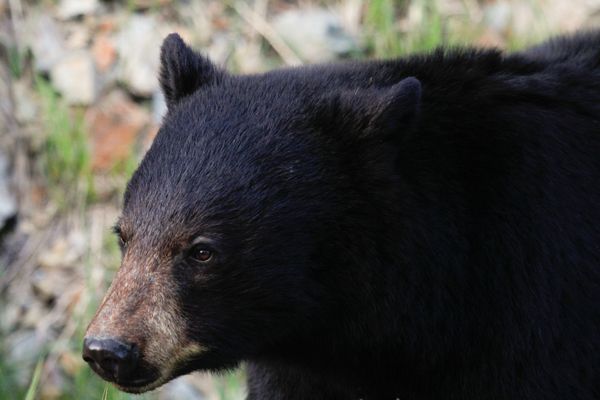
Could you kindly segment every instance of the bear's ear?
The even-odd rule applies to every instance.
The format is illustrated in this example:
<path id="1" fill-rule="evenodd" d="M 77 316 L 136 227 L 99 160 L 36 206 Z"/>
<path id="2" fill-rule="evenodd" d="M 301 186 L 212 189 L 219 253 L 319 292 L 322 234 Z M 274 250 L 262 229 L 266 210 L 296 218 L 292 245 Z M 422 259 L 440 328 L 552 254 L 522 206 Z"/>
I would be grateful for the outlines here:
<path id="1" fill-rule="evenodd" d="M 382 91 L 373 102 L 371 112 L 372 119 L 371 124 L 375 130 L 385 135 L 393 134 L 399 129 L 408 129 L 413 123 L 419 111 L 421 99 L 421 84 L 419 80 L 413 77 L 408 77 L 396 84 Z"/>
<path id="2" fill-rule="evenodd" d="M 419 111 L 421 100 L 421 84 L 419 80 L 413 77 L 408 77 L 389 87 L 383 88 L 371 88 L 341 92 L 334 101 L 334 119 L 337 126 L 342 127 L 345 134 L 351 131 L 360 138 L 397 139 L 404 133 L 411 129 Z"/>
<path id="3" fill-rule="evenodd" d="M 161 67 L 159 79 L 161 87 L 167 103 L 168 110 L 172 110 L 173 106 L 177 104 L 180 99 L 191 94 L 204 85 L 217 82 L 221 80 L 225 74 L 225 72 L 216 67 L 210 60 L 196 53 L 186 45 L 180 36 L 176 33 L 171 33 L 165 38 L 161 47 L 161 56 L 160 54 Z"/>

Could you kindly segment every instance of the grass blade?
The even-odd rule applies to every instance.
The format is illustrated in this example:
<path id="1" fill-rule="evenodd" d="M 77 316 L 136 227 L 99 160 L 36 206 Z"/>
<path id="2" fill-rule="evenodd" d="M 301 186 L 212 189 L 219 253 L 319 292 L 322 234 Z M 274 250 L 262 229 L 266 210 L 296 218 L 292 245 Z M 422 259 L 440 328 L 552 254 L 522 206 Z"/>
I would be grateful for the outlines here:
<path id="1" fill-rule="evenodd" d="M 40 358 L 35 368 L 33 376 L 25 397 L 25 400 L 34 400 L 38 387 L 44 360 L 43 358 Z"/>

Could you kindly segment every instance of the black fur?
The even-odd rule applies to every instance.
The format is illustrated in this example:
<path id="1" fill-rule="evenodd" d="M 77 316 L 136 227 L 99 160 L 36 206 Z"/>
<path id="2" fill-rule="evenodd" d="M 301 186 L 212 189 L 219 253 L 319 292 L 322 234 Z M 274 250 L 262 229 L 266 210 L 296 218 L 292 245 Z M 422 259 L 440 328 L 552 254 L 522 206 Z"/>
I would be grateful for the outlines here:
<path id="1" fill-rule="evenodd" d="M 161 67 L 159 79 L 169 110 L 182 98 L 191 94 L 199 88 L 205 85 L 213 83 L 218 83 L 223 73 L 205 58 L 190 49 L 177 34 L 170 34 L 165 39 L 161 48 Z"/>
<path id="2" fill-rule="evenodd" d="M 168 36 L 163 47 L 161 80 L 170 108 L 158 136 L 128 186 L 123 215 L 151 251 L 172 256 L 172 281 L 177 285 L 188 336 L 210 350 L 182 366 L 176 373 L 233 367 L 243 360 L 248 363 L 249 399 L 563 399 L 600 399 L 600 34 L 590 33 L 556 40 L 523 52 L 506 55 L 494 50 L 441 50 L 404 59 L 301 67 L 247 76 L 230 76 L 191 51 L 177 36 Z M 204 267 L 188 261 L 182 249 L 199 234 L 214 239 L 214 261 Z"/>

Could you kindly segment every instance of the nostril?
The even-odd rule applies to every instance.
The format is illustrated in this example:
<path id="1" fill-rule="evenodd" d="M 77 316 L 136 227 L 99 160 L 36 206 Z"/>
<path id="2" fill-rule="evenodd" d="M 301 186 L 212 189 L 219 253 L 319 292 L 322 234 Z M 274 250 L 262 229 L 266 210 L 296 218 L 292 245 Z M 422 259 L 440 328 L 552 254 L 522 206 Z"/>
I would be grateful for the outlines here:
<path id="1" fill-rule="evenodd" d="M 124 379 L 136 365 L 137 361 L 137 346 L 113 338 L 84 338 L 82 358 L 99 374 L 105 379 L 117 381 Z"/>

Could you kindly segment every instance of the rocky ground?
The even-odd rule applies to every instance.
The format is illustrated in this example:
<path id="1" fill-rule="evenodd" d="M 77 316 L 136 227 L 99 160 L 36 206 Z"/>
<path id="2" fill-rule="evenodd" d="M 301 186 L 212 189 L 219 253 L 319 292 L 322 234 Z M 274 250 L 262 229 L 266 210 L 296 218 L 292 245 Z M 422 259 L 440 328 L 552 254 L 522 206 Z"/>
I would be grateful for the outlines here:
<path id="1" fill-rule="evenodd" d="M 509 1 L 415 0 L 406 2 L 349 0 L 329 1 L 214 1 L 130 0 L 126 1 L 74 0 L 42 1 L 0 0 L 0 399 L 21 398 L 29 388 L 33 398 L 120 398 L 89 372 L 80 357 L 81 335 L 119 263 L 119 253 L 110 229 L 117 216 L 121 193 L 128 177 L 152 141 L 166 108 L 157 83 L 159 45 L 166 34 L 174 31 L 217 62 L 236 72 L 256 72 L 279 66 L 372 56 L 389 57 L 448 43 L 467 43 L 513 49 L 551 34 L 599 24 L 600 0 L 551 0 Z M 197 374 L 177 380 L 148 398 L 181 399 L 212 399 L 239 398 L 244 394 L 240 374 L 214 378 Z"/>

